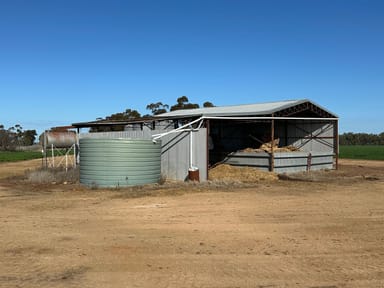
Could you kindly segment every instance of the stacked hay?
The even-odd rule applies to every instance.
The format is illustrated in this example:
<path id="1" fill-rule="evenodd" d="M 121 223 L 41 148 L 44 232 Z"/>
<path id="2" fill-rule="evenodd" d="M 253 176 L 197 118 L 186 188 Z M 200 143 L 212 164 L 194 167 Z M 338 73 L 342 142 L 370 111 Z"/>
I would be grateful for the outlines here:
<path id="1" fill-rule="evenodd" d="M 209 170 L 209 180 L 216 180 L 235 181 L 247 183 L 252 183 L 262 181 L 274 181 L 278 180 L 278 175 L 272 172 L 262 171 L 258 169 L 250 167 L 239 167 L 233 166 L 226 164 L 221 164 Z"/>
<path id="2" fill-rule="evenodd" d="M 272 149 L 274 153 L 283 152 L 288 152 L 299 151 L 299 149 L 293 146 L 290 146 L 278 147 L 280 138 L 277 138 L 272 141 L 264 143 L 258 149 L 250 148 L 246 148 L 240 151 L 241 152 L 250 152 L 254 153 L 263 152 L 272 153 Z"/>
<path id="3" fill-rule="evenodd" d="M 275 150 L 278 148 L 280 138 L 279 140 L 279 138 L 277 139 L 272 140 L 274 141 L 267 142 L 262 144 L 259 149 L 266 151 L 266 152 L 271 151 L 272 151 L 272 146 L 274 151 Z"/>
<path id="4" fill-rule="evenodd" d="M 287 146 L 283 147 L 274 147 L 273 152 L 274 150 L 274 153 L 285 152 L 291 152 L 300 151 L 299 149 L 293 146 Z M 271 153 L 272 151 L 270 148 L 265 148 L 264 146 L 264 149 L 246 148 L 242 150 L 240 150 L 240 152 L 244 152 L 257 153 L 264 152 Z"/>

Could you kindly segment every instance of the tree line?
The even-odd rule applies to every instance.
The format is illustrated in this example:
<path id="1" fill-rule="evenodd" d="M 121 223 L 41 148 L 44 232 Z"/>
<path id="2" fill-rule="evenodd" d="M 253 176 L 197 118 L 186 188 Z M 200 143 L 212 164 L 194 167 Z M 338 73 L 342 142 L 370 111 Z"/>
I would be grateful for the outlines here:
<path id="1" fill-rule="evenodd" d="M 146 106 L 146 110 L 151 112 L 142 116 L 137 110 L 131 109 L 127 109 L 123 112 L 115 113 L 111 115 L 104 118 L 97 118 L 97 120 L 118 121 L 123 121 L 136 119 L 149 118 L 153 116 L 162 114 L 167 112 L 186 109 L 193 109 L 200 108 L 199 104 L 190 102 L 187 96 L 182 96 L 176 99 L 176 104 L 170 106 L 161 102 L 150 103 Z M 90 129 L 90 132 L 118 131 L 124 130 L 124 125 L 115 125 L 111 127 L 94 127 Z M 212 102 L 207 101 L 203 103 L 203 108 L 215 107 Z"/>
<path id="2" fill-rule="evenodd" d="M 18 124 L 8 128 L 5 128 L 5 126 L 0 124 L 0 150 L 12 151 L 13 150 L 20 146 L 28 146 L 33 145 L 36 139 L 37 134 L 36 130 L 25 130 Z"/>
<path id="3" fill-rule="evenodd" d="M 151 112 L 142 116 L 137 110 L 127 109 L 123 112 L 113 114 L 104 118 L 99 118 L 96 120 L 119 121 L 123 121 L 137 119 L 146 118 L 172 111 L 187 109 L 193 109 L 200 108 L 200 104 L 189 102 L 188 96 L 182 96 L 177 99 L 175 104 L 170 106 L 161 102 L 149 103 L 145 108 Z M 28 146 L 34 144 L 37 136 L 36 130 L 24 130 L 18 123 L 14 126 L 7 128 L 0 124 L 0 150 L 14 150 L 19 146 Z M 379 134 L 357 133 L 350 132 L 339 135 L 339 141 L 340 145 L 384 145 L 384 132 Z M 103 131 L 115 131 L 124 130 L 124 124 L 120 127 L 116 126 L 110 127 L 102 127 L 92 128 L 90 132 Z M 211 102 L 207 101 L 202 104 L 204 108 L 216 106 Z"/>
<path id="4" fill-rule="evenodd" d="M 151 117 L 155 115 L 159 115 L 167 112 L 172 111 L 187 109 L 193 109 L 200 108 L 200 104 L 189 102 L 188 96 L 182 96 L 176 99 L 176 104 L 169 106 L 168 104 L 164 104 L 160 102 L 151 103 L 146 106 L 146 110 L 148 110 L 152 113 L 148 114 L 142 115 L 136 110 L 131 109 L 127 109 L 123 112 L 113 114 L 109 116 L 105 117 L 105 119 L 99 118 L 96 120 L 110 120 L 115 121 L 124 120 L 128 120 Z M 203 108 L 211 107 L 215 107 L 213 103 L 207 101 L 203 103 Z"/>
<path id="5" fill-rule="evenodd" d="M 383 132 L 379 134 L 357 133 L 348 132 L 343 134 L 339 135 L 339 141 L 340 145 L 384 145 L 384 132 Z"/>

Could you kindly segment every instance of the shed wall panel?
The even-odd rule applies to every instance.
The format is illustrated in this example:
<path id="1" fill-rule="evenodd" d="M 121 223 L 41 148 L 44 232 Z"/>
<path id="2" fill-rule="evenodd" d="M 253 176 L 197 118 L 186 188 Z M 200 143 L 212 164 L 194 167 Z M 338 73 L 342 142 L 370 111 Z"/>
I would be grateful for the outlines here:
<path id="1" fill-rule="evenodd" d="M 302 151 L 311 152 L 311 151 L 322 152 L 327 152 L 332 153 L 334 149 L 333 138 L 334 128 L 333 124 L 327 123 L 312 122 L 289 122 L 287 129 L 287 145 L 292 145 L 298 148 Z"/>
<path id="2" fill-rule="evenodd" d="M 333 153 L 323 152 L 281 152 L 274 154 L 274 172 L 279 173 L 289 173 L 300 172 L 310 170 L 333 169 Z M 254 153 L 240 152 L 233 152 L 225 160 L 225 164 L 230 164 L 236 166 L 251 166 L 269 172 L 270 154 L 263 152 Z"/>

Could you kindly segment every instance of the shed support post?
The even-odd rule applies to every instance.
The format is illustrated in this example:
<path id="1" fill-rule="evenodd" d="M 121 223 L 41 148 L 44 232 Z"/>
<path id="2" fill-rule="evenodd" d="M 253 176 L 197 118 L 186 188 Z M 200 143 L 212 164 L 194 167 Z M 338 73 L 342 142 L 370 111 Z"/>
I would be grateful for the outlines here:
<path id="1" fill-rule="evenodd" d="M 274 135 L 274 119 L 272 119 L 271 122 L 271 143 L 270 164 L 270 171 L 273 172 L 274 170 L 274 142 L 275 144 Z M 274 116 L 272 113 L 272 117 Z"/>
<path id="2" fill-rule="evenodd" d="M 338 120 L 335 120 L 334 123 L 333 127 L 334 131 L 334 145 L 335 163 L 335 169 L 338 170 L 338 166 L 339 150 L 339 143 L 338 126 Z"/>
<path id="3" fill-rule="evenodd" d="M 209 176 L 209 172 L 208 172 L 210 160 L 209 140 L 210 134 L 210 120 L 206 120 L 206 153 L 207 157 L 205 158 L 207 159 L 206 166 L 206 178 L 208 181 Z"/>

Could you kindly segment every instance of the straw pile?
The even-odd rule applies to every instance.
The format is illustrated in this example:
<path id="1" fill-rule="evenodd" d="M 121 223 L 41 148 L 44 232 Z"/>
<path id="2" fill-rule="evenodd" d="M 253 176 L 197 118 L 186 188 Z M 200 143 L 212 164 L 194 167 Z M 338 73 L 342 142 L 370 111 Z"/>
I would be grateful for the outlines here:
<path id="1" fill-rule="evenodd" d="M 300 151 L 299 149 L 293 146 L 287 146 L 283 147 L 274 147 L 273 151 L 275 152 L 273 153 L 285 152 L 289 152 Z M 240 151 L 241 152 L 249 152 L 254 153 L 265 152 L 270 153 L 272 152 L 271 148 L 268 148 L 264 147 L 264 149 L 258 148 L 259 149 L 251 148 L 246 148 Z"/>
<path id="2" fill-rule="evenodd" d="M 272 145 L 274 150 L 278 148 L 279 143 L 280 139 L 279 138 L 277 139 L 272 140 L 274 141 L 267 142 L 262 144 L 259 149 L 263 150 L 267 152 L 267 151 L 271 151 L 272 149 Z"/>
<path id="3" fill-rule="evenodd" d="M 264 143 L 258 149 L 250 148 L 246 148 L 240 151 L 241 152 L 255 152 L 253 153 L 263 152 L 272 153 L 272 147 L 274 153 L 283 152 L 288 152 L 299 151 L 299 149 L 293 146 L 290 146 L 278 147 L 280 138 L 277 138 L 272 141 Z"/>
<path id="4" fill-rule="evenodd" d="M 255 168 L 247 167 L 239 167 L 233 166 L 226 164 L 221 164 L 209 170 L 209 180 L 216 180 L 235 181 L 247 183 L 252 183 L 262 181 L 274 181 L 279 179 L 276 173 L 270 172 L 260 170 Z"/>

